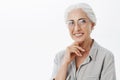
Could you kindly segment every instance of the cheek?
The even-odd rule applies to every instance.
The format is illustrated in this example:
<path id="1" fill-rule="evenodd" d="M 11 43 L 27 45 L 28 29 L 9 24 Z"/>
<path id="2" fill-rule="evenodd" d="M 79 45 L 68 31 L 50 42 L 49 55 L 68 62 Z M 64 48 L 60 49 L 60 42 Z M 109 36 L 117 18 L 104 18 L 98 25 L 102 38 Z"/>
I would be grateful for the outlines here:
<path id="1" fill-rule="evenodd" d="M 88 26 L 88 32 L 91 33 L 92 31 L 92 27 L 90 26 Z"/>
<path id="2" fill-rule="evenodd" d="M 92 31 L 91 26 L 86 27 L 85 29 L 83 29 L 86 35 L 89 35 L 91 32 Z"/>
<path id="3" fill-rule="evenodd" d="M 91 33 L 91 28 L 92 27 L 88 26 L 88 33 Z"/>
<path id="4" fill-rule="evenodd" d="M 91 33 L 92 29 L 92 25 L 88 25 L 87 28 L 88 33 Z"/>
<path id="5" fill-rule="evenodd" d="M 73 30 L 74 29 L 68 28 L 69 29 L 69 33 L 72 34 Z"/>

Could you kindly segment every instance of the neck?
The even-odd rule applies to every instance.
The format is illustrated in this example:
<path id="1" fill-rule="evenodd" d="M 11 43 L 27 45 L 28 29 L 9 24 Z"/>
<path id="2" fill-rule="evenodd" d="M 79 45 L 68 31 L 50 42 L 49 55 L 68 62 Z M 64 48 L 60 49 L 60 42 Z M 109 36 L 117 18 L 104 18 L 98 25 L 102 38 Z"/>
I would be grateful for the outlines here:
<path id="1" fill-rule="evenodd" d="M 86 53 L 87 52 L 90 50 L 93 40 L 91 38 L 85 41 L 78 45 L 80 45 L 84 50 L 85 48 Z"/>

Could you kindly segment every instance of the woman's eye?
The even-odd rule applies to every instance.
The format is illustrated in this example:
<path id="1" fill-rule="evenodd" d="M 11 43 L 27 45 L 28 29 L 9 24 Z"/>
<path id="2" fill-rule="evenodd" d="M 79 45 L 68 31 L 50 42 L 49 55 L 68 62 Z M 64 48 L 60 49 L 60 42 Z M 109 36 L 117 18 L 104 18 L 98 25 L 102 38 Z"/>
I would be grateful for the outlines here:
<path id="1" fill-rule="evenodd" d="M 69 24 L 73 24 L 75 23 L 71 21 Z"/>
<path id="2" fill-rule="evenodd" d="M 86 20 L 82 19 L 80 20 L 79 21 L 80 24 L 86 23 Z"/>
<path id="3" fill-rule="evenodd" d="M 74 25 L 74 22 L 72 21 L 68 21 L 67 23 L 69 26 Z"/>

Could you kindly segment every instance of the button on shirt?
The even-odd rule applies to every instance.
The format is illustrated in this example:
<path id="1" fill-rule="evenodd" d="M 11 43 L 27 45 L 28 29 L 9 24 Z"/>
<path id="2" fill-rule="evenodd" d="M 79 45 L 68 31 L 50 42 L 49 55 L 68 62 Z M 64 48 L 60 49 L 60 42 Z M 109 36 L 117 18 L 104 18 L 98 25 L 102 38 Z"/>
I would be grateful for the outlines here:
<path id="1" fill-rule="evenodd" d="M 90 50 L 89 54 L 82 64 L 81 64 L 77 70 L 76 72 L 75 60 L 74 60 L 69 64 L 67 72 L 66 80 L 116 80 L 115 68 L 114 61 L 114 57 L 112 53 L 108 50 L 102 47 L 94 41 Z M 55 57 L 54 62 L 54 66 L 52 75 L 51 80 L 53 80 L 57 73 L 61 65 L 63 57 L 64 57 L 65 51 L 64 49 L 63 51 L 59 52 Z"/>

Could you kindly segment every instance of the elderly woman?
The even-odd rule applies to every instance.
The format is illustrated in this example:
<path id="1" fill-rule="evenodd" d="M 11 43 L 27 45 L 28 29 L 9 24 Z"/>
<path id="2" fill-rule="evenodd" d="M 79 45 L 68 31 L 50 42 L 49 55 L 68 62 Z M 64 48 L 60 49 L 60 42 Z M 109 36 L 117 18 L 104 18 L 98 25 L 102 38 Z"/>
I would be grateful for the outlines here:
<path id="1" fill-rule="evenodd" d="M 116 80 L 115 69 L 114 61 L 114 57 L 112 53 L 108 50 L 99 45 L 95 40 L 90 37 L 90 35 L 96 24 L 96 18 L 94 13 L 92 9 L 89 5 L 84 3 L 80 3 L 80 4 L 73 5 L 68 8 L 66 12 L 66 21 L 70 34 L 71 38 L 75 41 L 73 43 L 64 50 L 58 53 L 55 58 L 54 61 L 54 69 L 52 75 L 52 80 Z"/>

